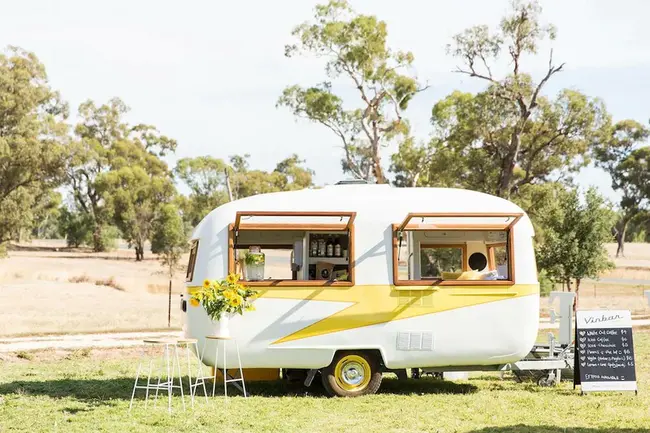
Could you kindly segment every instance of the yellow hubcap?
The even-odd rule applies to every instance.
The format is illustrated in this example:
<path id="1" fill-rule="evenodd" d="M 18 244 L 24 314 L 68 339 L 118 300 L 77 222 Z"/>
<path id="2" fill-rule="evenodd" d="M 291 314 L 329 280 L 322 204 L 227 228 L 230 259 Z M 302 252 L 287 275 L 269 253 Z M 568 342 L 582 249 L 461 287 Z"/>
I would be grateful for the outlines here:
<path id="1" fill-rule="evenodd" d="M 349 391 L 359 391 L 365 389 L 369 384 L 371 376 L 371 368 L 369 363 L 363 357 L 356 355 L 347 355 L 338 361 L 335 367 L 335 378 L 338 385 L 343 389 Z"/>

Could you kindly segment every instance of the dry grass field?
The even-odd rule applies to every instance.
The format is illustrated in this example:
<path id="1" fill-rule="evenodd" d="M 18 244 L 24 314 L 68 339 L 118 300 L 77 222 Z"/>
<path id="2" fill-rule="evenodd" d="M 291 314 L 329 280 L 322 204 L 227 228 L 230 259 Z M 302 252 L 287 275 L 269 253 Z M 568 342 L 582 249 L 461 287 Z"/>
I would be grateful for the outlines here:
<path id="1" fill-rule="evenodd" d="M 145 261 L 136 264 L 131 250 L 121 250 L 98 254 L 83 250 L 60 249 L 56 252 L 50 247 L 40 245 L 12 248 L 7 259 L 0 259 L 0 305 L 9 306 L 0 317 L 0 335 L 20 335 L 29 334 L 152 329 L 167 328 L 168 290 L 168 278 L 160 264 L 153 255 L 145 256 Z M 181 268 L 173 280 L 172 327 L 180 328 L 180 317 L 178 305 L 179 294 L 184 288 L 184 272 Z"/>
<path id="2" fill-rule="evenodd" d="M 580 288 L 580 308 L 587 309 L 619 309 L 630 310 L 635 316 L 650 316 L 650 307 L 647 300 L 644 296 L 644 290 L 650 290 L 650 244 L 645 243 L 625 244 L 625 257 L 615 258 L 616 244 L 612 243 L 605 245 L 610 257 L 614 261 L 616 268 L 602 275 L 599 280 L 591 280 L 583 281 Z M 548 316 L 549 307 L 548 298 L 542 298 L 540 302 L 541 316 Z"/>
<path id="3" fill-rule="evenodd" d="M 33 334 L 126 331 L 161 329 L 167 327 L 168 278 L 154 255 L 147 253 L 144 261 L 136 264 L 132 250 L 122 249 L 107 253 L 93 253 L 85 249 L 66 249 L 60 241 L 36 241 L 32 243 L 13 247 L 8 258 L 0 259 L 0 305 L 8 306 L 0 317 L 0 336 Z M 643 296 L 643 290 L 650 290 L 650 244 L 627 244 L 625 258 L 616 259 L 617 268 L 597 281 L 584 281 L 581 288 L 580 308 L 618 308 L 631 310 L 635 315 L 650 316 L 650 308 Z M 173 282 L 172 313 L 172 328 L 180 328 L 179 294 L 184 289 L 184 269 L 179 269 Z M 548 300 L 544 298 L 540 301 L 542 316 L 548 315 Z M 613 244 L 606 246 L 613 257 L 617 247 Z M 184 257 L 181 263 L 185 264 L 188 258 Z"/>

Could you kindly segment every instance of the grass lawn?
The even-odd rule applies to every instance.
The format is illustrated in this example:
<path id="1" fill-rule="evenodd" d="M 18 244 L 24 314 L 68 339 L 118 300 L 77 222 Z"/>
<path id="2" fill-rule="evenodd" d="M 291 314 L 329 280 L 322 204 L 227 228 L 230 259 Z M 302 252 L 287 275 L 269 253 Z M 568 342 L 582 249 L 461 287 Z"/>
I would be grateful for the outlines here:
<path id="1" fill-rule="evenodd" d="M 349 399 L 325 397 L 316 387 L 307 393 L 301 388 L 291 388 L 280 383 L 249 383 L 251 398 L 232 397 L 226 405 L 222 397 L 197 402 L 195 409 L 182 412 L 180 397 L 174 397 L 174 414 L 167 414 L 165 398 L 156 408 L 145 409 L 142 399 L 137 401 L 132 414 L 127 413 L 138 353 L 134 350 L 50 351 L 4 355 L 0 362 L 0 432 L 18 431 L 105 432 L 151 431 L 296 432 L 362 431 L 367 432 L 463 432 L 482 433 L 505 432 L 553 433 L 568 432 L 650 432 L 650 330 L 635 331 L 635 340 L 639 396 L 629 393 L 605 393 L 580 396 L 569 381 L 556 388 L 543 388 L 531 383 L 518 384 L 508 377 L 504 380 L 488 375 L 454 383 L 428 378 L 399 382 L 387 374 L 378 395 Z"/>

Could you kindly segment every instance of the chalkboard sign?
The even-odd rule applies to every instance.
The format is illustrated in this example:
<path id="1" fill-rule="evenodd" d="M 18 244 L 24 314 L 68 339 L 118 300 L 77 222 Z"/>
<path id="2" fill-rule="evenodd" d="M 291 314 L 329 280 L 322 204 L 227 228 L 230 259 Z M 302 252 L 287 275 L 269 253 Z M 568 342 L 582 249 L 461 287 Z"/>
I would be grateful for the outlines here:
<path id="1" fill-rule="evenodd" d="M 595 310 L 597 311 L 576 311 L 574 386 L 580 383 L 582 392 L 595 391 L 637 391 L 632 331 L 632 324 L 630 311 L 621 310 L 611 311 Z"/>

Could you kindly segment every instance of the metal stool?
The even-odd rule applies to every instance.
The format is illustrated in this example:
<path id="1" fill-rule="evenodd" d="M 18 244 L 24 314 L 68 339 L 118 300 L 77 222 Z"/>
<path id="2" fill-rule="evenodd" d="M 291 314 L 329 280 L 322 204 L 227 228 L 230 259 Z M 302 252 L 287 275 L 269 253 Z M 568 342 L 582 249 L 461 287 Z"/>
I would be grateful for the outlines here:
<path id="1" fill-rule="evenodd" d="M 204 394 L 207 404 L 208 400 L 207 391 L 205 385 L 202 366 L 204 366 L 200 358 L 199 360 L 199 353 L 197 339 L 189 338 L 186 338 L 177 340 L 177 347 L 185 347 L 188 375 L 188 384 L 191 400 L 191 407 L 194 408 L 194 399 L 197 387 L 202 384 L 204 390 Z M 197 370 L 195 377 L 197 377 L 193 385 L 192 381 L 192 372 L 191 357 L 190 352 L 193 351 L 198 361 Z"/>
<path id="2" fill-rule="evenodd" d="M 217 378 L 217 374 L 218 368 L 217 363 L 219 352 L 219 343 L 223 341 L 223 368 L 224 390 L 224 395 L 227 399 L 227 384 L 231 383 L 243 392 L 244 397 L 247 397 L 239 349 L 237 341 L 232 339 L 229 337 L 207 336 L 206 337 L 200 360 L 202 364 L 203 362 L 205 350 L 209 341 L 215 341 L 215 355 L 214 376 L 205 376 L 200 379 L 213 378 L 213 385 L 212 396 L 215 397 Z M 227 345 L 228 341 L 233 341 L 235 344 L 240 375 L 240 378 L 234 378 L 228 375 L 227 370 Z M 241 388 L 238 386 L 237 382 L 241 382 Z"/>
<path id="3" fill-rule="evenodd" d="M 131 411 L 136 390 L 141 389 L 146 389 L 145 402 L 145 407 L 147 407 L 149 395 L 150 391 L 155 391 L 155 404 L 157 401 L 159 391 L 167 391 L 168 395 L 168 410 L 171 414 L 171 404 L 173 389 L 178 388 L 181 393 L 183 408 L 185 411 L 185 405 L 182 380 L 181 368 L 178 353 L 178 346 L 179 340 L 173 339 L 148 339 L 143 341 L 143 349 L 136 376 L 129 409 Z M 151 349 L 161 346 L 164 348 L 162 356 L 160 359 L 157 382 L 153 384 L 151 377 L 155 356 L 150 354 L 148 358 L 149 367 L 146 385 L 138 385 L 143 364 L 146 358 L 147 347 Z M 166 380 L 161 382 L 163 375 L 163 368 L 166 363 Z M 176 370 L 178 373 L 178 385 L 174 385 L 174 376 Z M 182 344 L 192 344 L 188 342 Z"/>

